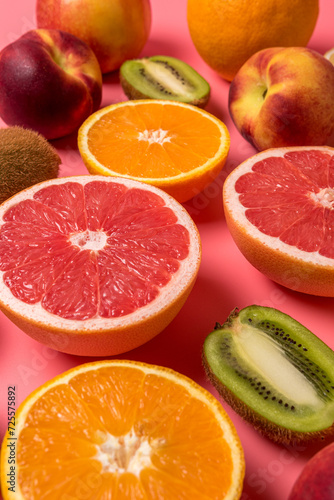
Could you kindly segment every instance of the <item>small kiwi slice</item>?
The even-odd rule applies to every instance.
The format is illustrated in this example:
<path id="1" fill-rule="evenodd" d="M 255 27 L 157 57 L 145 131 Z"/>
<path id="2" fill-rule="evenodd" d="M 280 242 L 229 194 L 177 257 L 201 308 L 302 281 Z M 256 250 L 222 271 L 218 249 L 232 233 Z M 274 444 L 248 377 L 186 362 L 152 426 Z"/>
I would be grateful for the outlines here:
<path id="1" fill-rule="evenodd" d="M 203 362 L 205 370 L 211 382 L 226 401 L 239 415 L 252 424 L 259 432 L 280 443 L 290 444 L 323 437 L 334 431 L 334 352 L 314 334 L 294 319 L 280 311 L 272 308 L 253 305 L 240 310 L 235 309 L 223 325 L 217 324 L 214 331 L 206 337 L 203 348 Z"/>
<path id="2" fill-rule="evenodd" d="M 18 192 L 37 183 L 57 177 L 61 159 L 56 151 L 43 136 L 32 130 L 17 126 L 0 129 L 0 204 Z"/>
<path id="3" fill-rule="evenodd" d="M 199 107 L 203 107 L 207 104 L 210 94 L 210 86 L 206 80 L 201 76 L 190 66 L 186 63 L 176 58 L 165 56 L 154 56 L 152 57 L 125 61 L 120 68 L 120 81 L 123 89 L 126 95 L 129 99 L 161 99 L 174 100 L 195 105 Z"/>

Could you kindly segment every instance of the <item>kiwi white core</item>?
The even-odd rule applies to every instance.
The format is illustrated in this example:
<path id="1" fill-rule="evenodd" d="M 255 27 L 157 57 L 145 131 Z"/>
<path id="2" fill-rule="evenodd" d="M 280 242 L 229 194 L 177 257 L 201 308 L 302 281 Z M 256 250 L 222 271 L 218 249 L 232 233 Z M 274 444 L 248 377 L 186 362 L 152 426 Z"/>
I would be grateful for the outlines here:
<path id="1" fill-rule="evenodd" d="M 165 88 L 174 94 L 181 96 L 188 96 L 190 92 L 193 92 L 193 87 L 187 80 L 183 79 L 179 79 L 169 70 L 165 66 L 158 63 L 154 61 L 150 61 L 149 59 L 143 59 L 142 62 L 146 72 L 149 75 L 158 82 L 162 81 Z"/>
<path id="2" fill-rule="evenodd" d="M 247 325 L 243 325 L 239 324 L 234 338 L 236 347 L 242 359 L 260 375 L 265 380 L 269 381 L 276 390 L 288 399 L 292 400 L 297 404 L 318 407 L 323 406 L 323 403 L 318 396 L 316 391 L 307 379 L 287 358 L 283 350 L 268 336 L 257 329 Z"/>
<path id="3" fill-rule="evenodd" d="M 96 446 L 97 452 L 94 458 L 102 464 L 103 472 L 116 473 L 122 473 L 129 472 L 139 477 L 141 470 L 146 467 L 152 466 L 151 457 L 152 447 L 146 438 L 142 438 L 138 436 L 131 430 L 128 434 L 116 437 L 108 433 L 106 441 L 102 444 Z"/>

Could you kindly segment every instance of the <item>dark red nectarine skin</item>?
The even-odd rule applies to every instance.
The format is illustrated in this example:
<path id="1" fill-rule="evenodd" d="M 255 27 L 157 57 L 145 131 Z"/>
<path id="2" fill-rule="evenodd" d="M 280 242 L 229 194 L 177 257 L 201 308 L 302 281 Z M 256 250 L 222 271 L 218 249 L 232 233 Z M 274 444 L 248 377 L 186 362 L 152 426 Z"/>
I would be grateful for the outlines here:
<path id="1" fill-rule="evenodd" d="M 0 116 L 9 125 L 19 125 L 38 131 L 48 139 L 52 139 L 64 136 L 75 130 L 94 111 L 99 107 L 101 100 L 102 80 L 96 80 L 88 74 L 80 74 L 80 65 L 94 58 L 94 63 L 98 64 L 90 48 L 76 37 L 70 34 L 56 30 L 47 30 L 55 45 L 51 47 L 39 34 L 39 30 L 32 30 L 13 43 L 4 48 L 0 54 Z M 54 48 L 58 50 L 58 55 L 67 55 L 72 51 L 73 67 L 73 72 L 66 72 L 56 60 Z"/>
<path id="2" fill-rule="evenodd" d="M 304 468 L 301 474 L 296 481 L 289 496 L 288 500 L 334 500 L 334 443 L 331 443 L 311 458 Z"/>

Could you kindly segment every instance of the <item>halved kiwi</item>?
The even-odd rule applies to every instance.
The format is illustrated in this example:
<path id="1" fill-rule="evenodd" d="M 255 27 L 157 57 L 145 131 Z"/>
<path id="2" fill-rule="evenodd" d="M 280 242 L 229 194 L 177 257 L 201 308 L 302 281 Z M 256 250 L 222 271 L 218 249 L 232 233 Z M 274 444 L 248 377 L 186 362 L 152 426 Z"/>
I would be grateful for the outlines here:
<path id="1" fill-rule="evenodd" d="M 120 68 L 120 81 L 123 89 L 126 95 L 129 99 L 163 99 L 180 101 L 198 106 L 203 107 L 207 104 L 210 93 L 210 84 L 190 66 L 186 63 L 176 58 L 165 56 L 154 56 L 152 57 L 125 61 Z"/>
<path id="2" fill-rule="evenodd" d="M 276 442 L 288 444 L 319 438 L 334 432 L 334 352 L 314 334 L 298 322 L 286 314 L 273 308 L 252 305 L 241 310 L 235 309 L 223 325 L 217 324 L 214 331 L 206 337 L 203 348 L 203 364 L 209 379 L 229 405 L 242 417 L 251 423 L 260 432 Z"/>

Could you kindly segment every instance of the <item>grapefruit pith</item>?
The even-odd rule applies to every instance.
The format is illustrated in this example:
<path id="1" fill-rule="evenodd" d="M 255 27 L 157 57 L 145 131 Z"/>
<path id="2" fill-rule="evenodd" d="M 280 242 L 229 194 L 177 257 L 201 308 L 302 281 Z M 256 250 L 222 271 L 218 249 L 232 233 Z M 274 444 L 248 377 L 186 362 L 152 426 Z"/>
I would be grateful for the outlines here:
<path id="1" fill-rule="evenodd" d="M 200 240 L 196 226 L 184 208 L 166 193 L 154 187 L 127 179 L 117 179 L 95 175 L 55 179 L 38 184 L 19 193 L 0 206 L 0 308 L 18 327 L 37 340 L 63 352 L 82 355 L 112 355 L 127 351 L 144 343 L 164 329 L 179 311 L 193 286 L 199 267 L 201 253 Z"/>
<path id="2" fill-rule="evenodd" d="M 266 150 L 246 160 L 229 174 L 224 185 L 223 196 L 226 219 L 231 234 L 240 250 L 253 266 L 275 282 L 294 290 L 314 295 L 334 297 L 334 149 L 329 147 L 292 147 Z"/>

